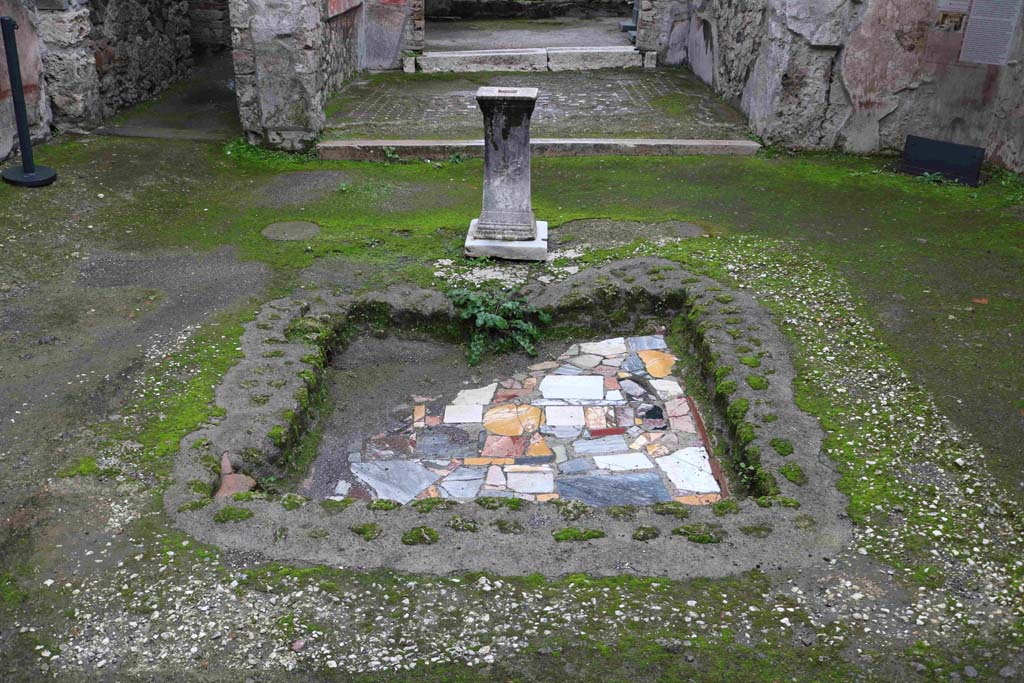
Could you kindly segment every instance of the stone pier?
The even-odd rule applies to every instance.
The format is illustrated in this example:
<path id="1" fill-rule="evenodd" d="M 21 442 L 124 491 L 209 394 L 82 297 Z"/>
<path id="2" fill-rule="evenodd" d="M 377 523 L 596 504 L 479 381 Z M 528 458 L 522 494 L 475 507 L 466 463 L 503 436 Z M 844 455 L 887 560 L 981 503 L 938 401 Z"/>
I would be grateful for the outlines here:
<path id="1" fill-rule="evenodd" d="M 483 190 L 483 209 L 479 219 L 472 221 L 465 245 L 466 255 L 473 257 L 496 257 L 517 260 L 545 260 L 547 253 L 547 222 L 537 222 L 532 209 L 531 184 L 530 123 L 538 93 L 537 88 L 483 87 L 477 91 L 477 100 L 484 117 L 484 146 L 485 172 Z"/>

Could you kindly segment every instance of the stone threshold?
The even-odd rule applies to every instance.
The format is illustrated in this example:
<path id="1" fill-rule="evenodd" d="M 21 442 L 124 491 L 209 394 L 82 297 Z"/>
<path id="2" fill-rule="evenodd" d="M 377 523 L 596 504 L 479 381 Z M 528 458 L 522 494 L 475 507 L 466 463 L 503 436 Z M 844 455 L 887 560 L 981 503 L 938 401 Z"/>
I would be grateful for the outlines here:
<path id="1" fill-rule="evenodd" d="M 652 68 L 656 66 L 657 58 L 655 53 L 642 53 L 632 46 L 594 46 L 590 47 L 560 47 L 458 51 L 439 51 L 425 52 L 417 57 L 407 57 L 403 63 L 404 71 L 411 72 L 416 70 L 427 73 L 494 71 L 560 71 L 617 68 Z"/>
<path id="2" fill-rule="evenodd" d="M 762 148 L 759 143 L 749 140 L 652 139 L 646 138 L 536 138 L 531 141 L 531 150 L 534 157 L 621 155 L 630 156 L 753 156 Z M 325 160 L 347 160 L 380 161 L 397 158 L 406 159 L 443 159 L 456 155 L 464 157 L 483 157 L 483 140 L 419 140 L 355 139 L 351 140 L 326 140 L 318 143 L 318 157 Z"/>
<path id="3" fill-rule="evenodd" d="M 200 130 L 147 126 L 115 126 L 102 126 L 91 131 L 93 135 L 172 140 L 183 140 L 205 142 L 223 142 L 241 134 L 241 132 Z"/>

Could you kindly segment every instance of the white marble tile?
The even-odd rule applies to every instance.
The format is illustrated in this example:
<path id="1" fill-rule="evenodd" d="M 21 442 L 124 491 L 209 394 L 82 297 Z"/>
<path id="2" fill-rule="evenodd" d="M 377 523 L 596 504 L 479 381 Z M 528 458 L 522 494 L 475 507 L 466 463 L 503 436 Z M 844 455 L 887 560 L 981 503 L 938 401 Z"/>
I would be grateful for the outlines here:
<path id="1" fill-rule="evenodd" d="M 669 400 L 684 395 L 683 389 L 677 381 L 673 379 L 656 379 L 649 382 L 661 400 Z"/>
<path id="2" fill-rule="evenodd" d="M 690 492 L 698 494 L 707 493 L 720 493 L 720 488 L 714 477 L 706 450 L 701 447 L 688 447 L 666 456 L 657 459 L 656 463 L 661 468 L 677 490 Z"/>
<path id="3" fill-rule="evenodd" d="M 587 354 L 594 354 L 602 356 L 612 356 L 627 353 L 627 347 L 625 339 L 621 337 L 596 342 L 584 343 L 580 344 L 580 351 Z"/>
<path id="4" fill-rule="evenodd" d="M 593 456 L 593 460 L 598 468 L 613 471 L 634 471 L 652 469 L 654 467 L 650 460 L 644 455 L 639 453 L 625 453 L 627 454 Z"/>
<path id="5" fill-rule="evenodd" d="M 573 376 L 556 375 L 545 377 L 538 386 L 545 399 L 604 400 L 604 377 L 597 375 L 579 375 Z"/>
<path id="6" fill-rule="evenodd" d="M 585 424 L 584 409 L 579 406 L 550 406 L 545 408 L 546 424 L 553 427 L 558 426 L 581 426 Z"/>
<path id="7" fill-rule="evenodd" d="M 455 424 L 482 423 L 483 417 L 483 405 L 449 405 L 445 409 L 443 422 L 447 424 Z"/>
<path id="8" fill-rule="evenodd" d="M 451 404 L 457 406 L 474 405 L 485 405 L 490 403 L 498 386 L 496 382 L 487 386 L 475 389 L 461 390 Z"/>

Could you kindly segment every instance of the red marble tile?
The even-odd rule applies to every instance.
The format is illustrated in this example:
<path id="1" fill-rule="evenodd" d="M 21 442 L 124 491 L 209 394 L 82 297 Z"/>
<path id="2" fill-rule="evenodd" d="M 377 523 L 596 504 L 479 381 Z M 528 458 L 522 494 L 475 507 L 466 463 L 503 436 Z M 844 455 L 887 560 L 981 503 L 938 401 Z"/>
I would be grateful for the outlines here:
<path id="1" fill-rule="evenodd" d="M 489 458 L 500 457 L 504 458 L 521 456 L 525 453 L 529 440 L 526 436 L 514 436 L 513 437 L 491 434 L 487 436 L 480 456 Z"/>
<path id="2" fill-rule="evenodd" d="M 622 427 L 613 427 L 615 428 L 593 429 L 588 430 L 591 438 L 599 438 L 609 436 L 625 434 L 626 429 Z"/>

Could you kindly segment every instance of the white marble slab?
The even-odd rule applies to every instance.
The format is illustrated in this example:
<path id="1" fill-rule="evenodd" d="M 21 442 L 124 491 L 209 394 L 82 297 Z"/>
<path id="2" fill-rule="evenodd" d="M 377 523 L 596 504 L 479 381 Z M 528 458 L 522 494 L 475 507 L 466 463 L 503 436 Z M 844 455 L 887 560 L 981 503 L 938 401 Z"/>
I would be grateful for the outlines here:
<path id="1" fill-rule="evenodd" d="M 656 463 L 661 468 L 677 490 L 690 492 L 698 494 L 707 493 L 720 493 L 720 487 L 714 477 L 706 450 L 702 447 L 689 447 L 677 451 L 672 454 L 657 459 Z"/>
<path id="2" fill-rule="evenodd" d="M 544 378 L 538 387 L 545 399 L 594 400 L 604 400 L 604 377 L 599 375 L 579 375 L 575 376 L 559 375 L 552 375 Z"/>

